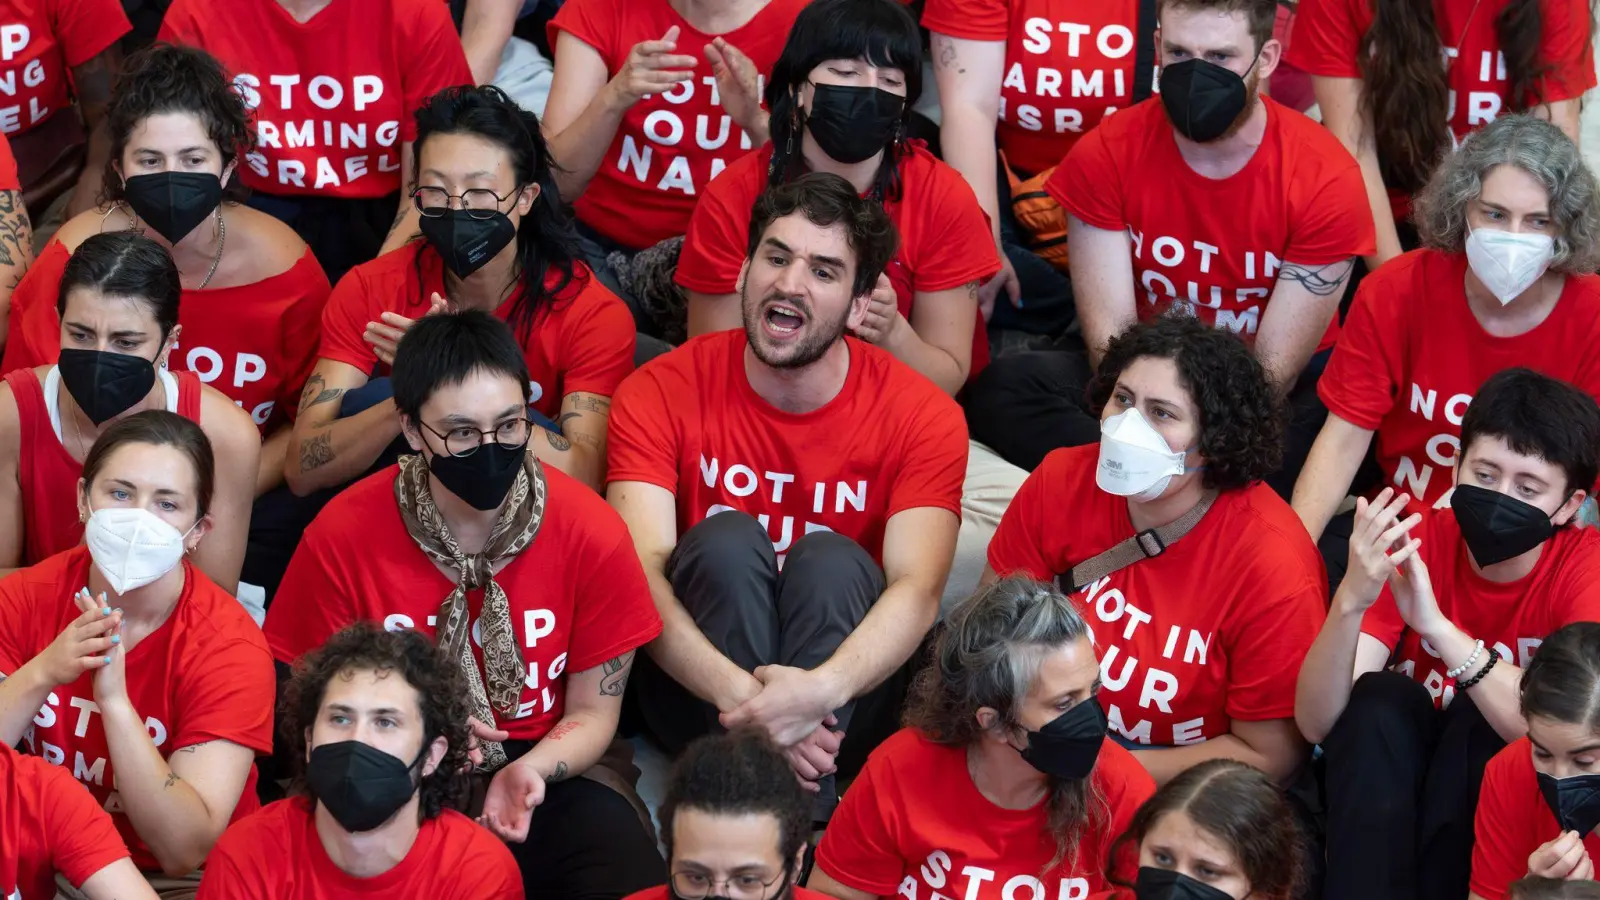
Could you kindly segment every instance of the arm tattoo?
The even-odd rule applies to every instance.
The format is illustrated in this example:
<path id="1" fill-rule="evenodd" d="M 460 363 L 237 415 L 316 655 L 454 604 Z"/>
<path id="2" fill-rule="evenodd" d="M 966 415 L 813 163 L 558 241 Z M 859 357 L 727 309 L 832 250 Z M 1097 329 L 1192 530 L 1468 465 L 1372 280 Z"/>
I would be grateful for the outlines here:
<path id="1" fill-rule="evenodd" d="M 546 438 L 553 448 L 559 451 L 567 451 L 571 449 L 571 441 L 563 435 L 551 430 L 546 430 Z"/>
<path id="2" fill-rule="evenodd" d="M 966 291 L 968 298 L 974 302 L 978 302 L 980 285 L 978 281 L 971 281 L 962 287 Z"/>
<path id="3" fill-rule="evenodd" d="M 31 262 L 33 241 L 30 222 L 19 191 L 2 191 L 0 195 L 0 265 L 19 266 L 12 286 L 19 282 Z"/>
<path id="4" fill-rule="evenodd" d="M 566 721 L 558 724 L 549 731 L 544 739 L 552 741 L 559 740 L 574 731 L 579 727 L 579 723 L 575 721 Z"/>
<path id="5" fill-rule="evenodd" d="M 324 377 L 314 374 L 308 380 L 303 390 L 299 408 L 302 412 L 313 406 L 328 402 L 342 396 L 344 389 L 338 389 L 326 388 Z"/>
<path id="6" fill-rule="evenodd" d="M 1279 279 L 1299 283 L 1304 289 L 1315 296 L 1323 297 L 1331 295 L 1340 290 L 1353 268 L 1354 260 L 1349 259 L 1344 261 L 1313 267 L 1299 265 L 1287 262 L 1283 263 L 1279 271 Z"/>
<path id="7" fill-rule="evenodd" d="M 182 779 L 174 772 L 170 772 L 162 787 L 165 789 L 169 788 Z"/>
<path id="8" fill-rule="evenodd" d="M 205 741 L 190 745 L 189 745 L 179 749 L 177 752 L 182 753 L 192 753 L 201 747 L 202 747 L 214 742 L 215 741 Z"/>
<path id="9" fill-rule="evenodd" d="M 603 676 L 600 688 L 601 696 L 619 697 L 623 695 L 630 672 L 633 653 L 630 652 L 602 663 Z"/>
<path id="10" fill-rule="evenodd" d="M 608 413 L 611 403 L 608 398 L 591 396 L 582 396 L 575 400 L 575 406 L 581 410 L 600 413 Z"/>
<path id="11" fill-rule="evenodd" d="M 955 68 L 958 74 L 965 74 L 965 69 L 959 65 L 953 40 L 945 39 L 941 42 L 938 58 L 938 64 L 940 68 Z"/>
<path id="12" fill-rule="evenodd" d="M 309 472 L 329 463 L 334 459 L 335 454 L 331 444 L 331 433 L 325 431 L 309 438 L 302 442 L 300 453 L 300 463 L 302 472 Z"/>
<path id="13" fill-rule="evenodd" d="M 549 776 L 545 780 L 547 784 L 561 781 L 566 779 L 568 774 L 568 769 L 567 764 L 563 761 L 558 761 L 554 769 Z"/>

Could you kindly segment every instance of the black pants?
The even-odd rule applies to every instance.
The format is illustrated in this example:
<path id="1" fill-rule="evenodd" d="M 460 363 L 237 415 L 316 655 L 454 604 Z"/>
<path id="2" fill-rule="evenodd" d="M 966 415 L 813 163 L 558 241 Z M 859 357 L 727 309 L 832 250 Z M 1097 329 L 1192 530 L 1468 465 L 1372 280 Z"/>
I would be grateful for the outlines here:
<path id="1" fill-rule="evenodd" d="M 829 531 L 808 534 L 793 543 L 780 573 L 767 529 L 746 513 L 722 512 L 706 519 L 683 534 L 669 560 L 667 573 L 677 597 L 716 649 L 748 672 L 770 663 L 811 670 L 828 660 L 869 611 L 885 588 L 884 575 L 869 555 L 850 539 Z M 694 738 L 721 730 L 718 709 L 692 694 L 643 657 L 637 679 L 641 714 L 647 730 L 675 757 Z M 894 688 L 888 683 L 834 711 L 848 744 L 860 733 L 881 732 L 870 723 L 851 722 L 857 707 L 880 707 L 878 694 Z M 826 818 L 837 801 L 834 776 L 823 779 L 817 809 L 818 821 Z"/>
<path id="2" fill-rule="evenodd" d="M 1086 350 L 1079 344 L 1076 348 L 1028 352 L 996 359 L 967 386 L 962 399 L 972 439 L 987 445 L 1012 464 L 1032 472 L 1052 449 L 1097 443 L 1100 437 L 1100 422 L 1089 401 L 1088 388 L 1093 376 Z M 1313 354 L 1287 398 L 1285 448 L 1282 468 L 1265 480 L 1286 500 L 1291 496 L 1294 483 L 1328 414 L 1315 390 L 1332 350 Z"/>
<path id="3" fill-rule="evenodd" d="M 1460 900 L 1468 895 L 1475 811 L 1483 771 L 1490 758 L 1505 745 L 1467 695 L 1458 692 L 1447 711 L 1437 712 L 1426 689 L 1403 674 L 1385 671 L 1364 674 L 1354 685 L 1348 706 L 1323 744 L 1325 773 L 1324 797 L 1327 813 L 1327 871 L 1323 896 L 1329 900 Z"/>
<path id="4" fill-rule="evenodd" d="M 527 900 L 617 900 L 667 881 L 666 864 L 631 804 L 611 788 L 583 777 L 547 784 L 545 801 L 534 811 L 526 841 L 509 845 L 521 871 Z"/>
<path id="5" fill-rule="evenodd" d="M 337 284 L 348 270 L 377 256 L 395 220 L 402 199 L 397 191 L 379 198 L 349 198 L 253 193 L 246 202 L 252 207 L 273 216 L 293 228 L 312 250 L 332 286 Z"/>

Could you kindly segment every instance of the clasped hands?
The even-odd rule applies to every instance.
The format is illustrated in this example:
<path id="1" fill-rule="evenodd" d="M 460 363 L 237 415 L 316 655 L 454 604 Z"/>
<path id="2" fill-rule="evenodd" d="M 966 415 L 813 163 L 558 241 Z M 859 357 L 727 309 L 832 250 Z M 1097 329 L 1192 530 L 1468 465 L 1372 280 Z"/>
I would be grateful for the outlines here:
<path id="1" fill-rule="evenodd" d="M 808 670 L 788 666 L 770 665 L 755 669 L 741 696 L 720 714 L 720 724 L 730 729 L 748 725 L 762 728 L 781 747 L 802 786 L 810 792 L 819 792 L 819 780 L 837 771 L 836 760 L 845 732 L 834 729 L 838 722 L 832 711 L 850 699 L 822 669 Z"/>

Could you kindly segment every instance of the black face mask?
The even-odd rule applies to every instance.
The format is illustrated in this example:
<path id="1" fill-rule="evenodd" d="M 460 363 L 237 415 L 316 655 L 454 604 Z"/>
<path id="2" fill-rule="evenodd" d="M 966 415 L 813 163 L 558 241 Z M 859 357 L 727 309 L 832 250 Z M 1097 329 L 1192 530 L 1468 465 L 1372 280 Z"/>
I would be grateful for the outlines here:
<path id="1" fill-rule="evenodd" d="M 420 231 L 443 260 L 444 264 L 458 277 L 465 279 L 491 260 L 516 238 L 517 228 L 504 213 L 496 212 L 487 219 L 472 218 L 466 210 L 448 209 L 440 216 L 424 216 L 420 218 Z"/>
<path id="2" fill-rule="evenodd" d="M 222 186 L 219 177 L 209 173 L 163 172 L 127 178 L 124 190 L 125 200 L 143 222 L 173 244 L 178 243 L 218 208 L 222 199 Z"/>
<path id="3" fill-rule="evenodd" d="M 1176 871 L 1150 867 L 1140 867 L 1136 887 L 1136 900 L 1233 900 L 1230 895 L 1213 886 L 1204 883 Z"/>
<path id="4" fill-rule="evenodd" d="M 819 84 L 814 86 L 806 127 L 820 150 L 835 161 L 846 164 L 860 163 L 888 147 L 904 111 L 905 98 L 879 88 Z"/>
<path id="5" fill-rule="evenodd" d="M 443 453 L 434 453 L 429 463 L 430 471 L 446 489 L 476 509 L 484 511 L 494 510 L 501 505 L 524 464 L 527 444 L 512 449 L 490 441 L 466 457 L 458 457 Z"/>
<path id="6" fill-rule="evenodd" d="M 1539 508 L 1507 495 L 1473 485 L 1457 485 L 1452 495 L 1451 507 L 1465 541 L 1479 567 L 1493 565 L 1531 550 L 1550 539 L 1554 528 L 1549 515 Z"/>
<path id="7" fill-rule="evenodd" d="M 1205 143 L 1222 137 L 1247 106 L 1250 99 L 1245 80 L 1233 71 L 1197 58 L 1162 67 L 1159 81 L 1159 95 L 1171 122 L 1179 133 L 1196 142 Z"/>
<path id="8" fill-rule="evenodd" d="M 1107 720 L 1097 701 L 1091 698 L 1076 705 L 1037 731 L 1028 731 L 1028 747 L 1020 752 L 1024 760 L 1042 773 L 1064 780 L 1082 780 L 1090 775 L 1107 734 Z"/>
<path id="9" fill-rule="evenodd" d="M 362 742 L 352 740 L 317 746 L 311 750 L 306 777 L 307 785 L 314 799 L 323 805 L 346 832 L 359 833 L 375 830 L 394 816 L 418 790 L 418 783 L 412 775 L 426 755 L 430 745 L 426 741 L 416 760 L 409 766 L 402 760 Z"/>
<path id="10" fill-rule="evenodd" d="M 155 384 L 156 374 L 153 362 L 142 357 L 99 350 L 61 349 L 59 353 L 57 366 L 63 383 L 74 400 L 94 424 L 98 425 L 124 412 L 148 395 Z"/>
<path id="11" fill-rule="evenodd" d="M 1536 777 L 1542 794 L 1564 831 L 1575 831 L 1581 836 L 1586 837 L 1600 825 L 1600 773 L 1574 776 L 1558 779 L 1540 771 Z"/>

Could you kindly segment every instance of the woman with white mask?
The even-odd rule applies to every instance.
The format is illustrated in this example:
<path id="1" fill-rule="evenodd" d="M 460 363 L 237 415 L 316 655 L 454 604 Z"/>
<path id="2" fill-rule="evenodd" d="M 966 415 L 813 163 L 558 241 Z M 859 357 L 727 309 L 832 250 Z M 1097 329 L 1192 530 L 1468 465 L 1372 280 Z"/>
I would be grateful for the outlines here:
<path id="1" fill-rule="evenodd" d="M 264 638 L 244 608 L 187 559 L 210 533 L 215 464 L 211 446 L 198 424 L 166 410 L 148 410 L 119 421 L 103 432 L 85 458 L 78 505 L 86 520 L 85 543 L 0 580 L 0 674 L 0 741 L 69 769 L 111 815 L 137 866 L 163 900 L 192 897 L 206 856 L 229 822 L 258 808 L 254 756 L 272 752 L 274 669 Z M 75 900 L 81 895 L 63 885 L 63 896 Z"/>
<path id="2" fill-rule="evenodd" d="M 1593 274 L 1600 265 L 1600 186 L 1572 141 L 1555 125 L 1530 115 L 1502 116 L 1476 133 L 1440 164 L 1415 203 L 1414 218 L 1423 246 L 1390 261 L 1362 281 L 1318 392 L 1330 412 L 1294 488 L 1292 505 L 1323 551 L 1333 589 L 1346 571 L 1354 512 L 1334 515 L 1350 492 L 1371 499 L 1387 484 L 1414 497 L 1409 511 L 1447 507 L 1464 411 L 1471 398 L 1491 375 L 1508 368 L 1527 367 L 1600 396 L 1600 279 Z M 1377 469 L 1360 478 L 1375 438 Z"/>
<path id="3" fill-rule="evenodd" d="M 1005 574 L 1057 580 L 1082 611 L 1100 652 L 1101 686 L 1098 696 L 1113 736 L 1129 748 L 1160 785 L 1204 760 L 1229 757 L 1258 767 L 1280 783 L 1291 780 L 1307 760 L 1307 748 L 1294 723 L 1295 677 L 1325 611 L 1324 578 L 1314 546 L 1285 502 L 1259 480 L 1281 464 L 1281 407 L 1260 363 L 1238 337 L 1178 313 L 1132 327 L 1111 341 L 1088 392 L 1103 425 L 1100 444 L 1054 450 L 1030 476 L 1007 511 L 989 547 L 985 583 Z"/>

